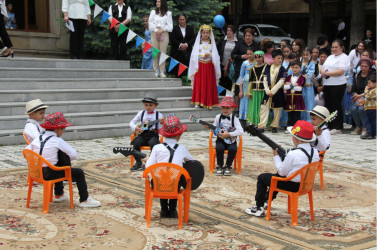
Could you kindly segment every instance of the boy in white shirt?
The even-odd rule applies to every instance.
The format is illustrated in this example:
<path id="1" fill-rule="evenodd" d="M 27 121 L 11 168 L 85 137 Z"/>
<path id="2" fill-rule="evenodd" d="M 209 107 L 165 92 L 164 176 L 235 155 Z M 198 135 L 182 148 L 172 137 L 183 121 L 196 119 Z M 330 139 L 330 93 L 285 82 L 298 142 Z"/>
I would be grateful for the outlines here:
<path id="1" fill-rule="evenodd" d="M 24 128 L 24 133 L 28 141 L 31 142 L 41 134 L 45 131 L 44 130 L 40 125 L 40 124 L 44 119 L 45 115 L 45 111 L 48 106 L 43 103 L 40 99 L 35 99 L 37 100 L 32 100 L 26 103 L 26 113 L 24 113 L 30 117 L 26 120 L 26 124 Z"/>
<path id="2" fill-rule="evenodd" d="M 316 148 L 319 152 L 327 150 L 330 146 L 331 140 L 331 135 L 329 129 L 328 129 L 326 124 L 320 128 L 316 127 L 321 124 L 327 117 L 329 117 L 330 113 L 326 107 L 322 106 L 315 106 L 312 111 L 307 111 L 310 113 L 311 123 L 314 127 L 314 132 L 316 136 L 316 140 L 311 143 L 312 146 Z"/>

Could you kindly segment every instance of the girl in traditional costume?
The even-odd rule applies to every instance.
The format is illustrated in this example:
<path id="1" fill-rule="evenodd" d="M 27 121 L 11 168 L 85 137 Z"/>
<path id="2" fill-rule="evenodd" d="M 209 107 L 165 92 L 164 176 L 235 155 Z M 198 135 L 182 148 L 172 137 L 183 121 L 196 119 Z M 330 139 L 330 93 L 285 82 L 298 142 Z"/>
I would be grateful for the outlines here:
<path id="1" fill-rule="evenodd" d="M 195 105 L 195 107 L 199 107 L 211 109 L 218 104 L 218 99 L 217 82 L 221 75 L 220 62 L 220 58 L 216 46 L 211 26 L 207 25 L 202 25 L 198 33 L 191 55 L 189 67 L 189 79 L 191 80 L 193 87 L 192 98 L 191 103 Z"/>
<path id="2" fill-rule="evenodd" d="M 303 55 L 302 66 L 300 74 L 302 74 L 305 78 L 306 79 L 305 86 L 303 86 L 302 94 L 305 104 L 306 109 L 307 110 L 301 113 L 301 120 L 311 121 L 310 115 L 307 111 L 311 111 L 314 108 L 315 104 L 315 97 L 313 84 L 311 79 L 315 72 L 315 63 L 311 60 L 311 56 L 312 52 L 309 48 L 305 48 L 303 52 Z"/>
<path id="3" fill-rule="evenodd" d="M 248 110 L 247 119 L 248 123 L 252 123 L 253 124 L 258 125 L 260 121 L 260 109 L 263 99 L 264 95 L 264 91 L 263 78 L 265 69 L 267 65 L 264 62 L 264 51 L 257 51 L 254 53 L 256 60 L 256 64 L 251 68 L 250 72 L 249 81 L 250 81 L 248 87 L 247 94 L 250 98 Z"/>

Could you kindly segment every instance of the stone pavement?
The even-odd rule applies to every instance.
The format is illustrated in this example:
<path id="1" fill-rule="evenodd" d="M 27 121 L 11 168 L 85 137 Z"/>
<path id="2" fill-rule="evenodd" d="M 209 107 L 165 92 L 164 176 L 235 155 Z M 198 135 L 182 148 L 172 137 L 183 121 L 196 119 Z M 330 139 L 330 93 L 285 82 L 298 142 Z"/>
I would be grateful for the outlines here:
<path id="1" fill-rule="evenodd" d="M 331 146 L 325 157 L 325 161 L 355 167 L 372 170 L 377 170 L 376 161 L 376 140 L 361 140 L 359 136 L 351 135 L 348 125 L 342 134 L 333 135 Z M 88 140 L 68 141 L 78 152 L 78 161 L 87 160 L 91 160 L 119 156 L 113 154 L 112 149 L 117 146 L 128 146 L 131 138 L 127 137 L 104 138 Z M 22 154 L 25 144 L 20 145 L 0 146 L 0 170 L 12 168 L 26 167 L 26 162 Z M 180 144 L 185 145 L 188 149 L 193 148 L 208 148 L 208 142 L 209 130 L 185 132 L 180 140 Z M 291 136 L 279 130 L 277 134 L 273 134 L 267 130 L 266 135 L 277 143 L 282 145 L 282 147 L 287 149 L 293 147 Z M 270 151 L 269 147 L 257 137 L 253 137 L 246 134 L 243 137 L 243 147 L 264 149 Z"/>

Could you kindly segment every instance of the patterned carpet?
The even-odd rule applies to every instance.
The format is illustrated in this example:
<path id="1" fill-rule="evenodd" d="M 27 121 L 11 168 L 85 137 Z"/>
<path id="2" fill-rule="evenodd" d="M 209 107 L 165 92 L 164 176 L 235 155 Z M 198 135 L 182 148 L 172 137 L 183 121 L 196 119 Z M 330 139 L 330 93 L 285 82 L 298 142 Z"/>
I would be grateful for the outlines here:
<path id="1" fill-rule="evenodd" d="M 235 173 L 230 177 L 219 177 L 208 172 L 208 153 L 205 148 L 191 150 L 192 155 L 206 166 L 206 177 L 201 187 L 192 193 L 189 220 L 188 224 L 183 223 L 183 230 L 177 230 L 177 219 L 159 219 L 159 202 L 155 199 L 152 214 L 151 227 L 147 229 L 144 217 L 144 183 L 141 172 L 133 173 L 129 171 L 130 163 L 128 158 L 114 158 L 92 161 L 76 162 L 74 166 L 85 169 L 90 194 L 104 204 L 100 208 L 84 209 L 77 206 L 78 198 L 77 191 L 74 186 L 75 209 L 71 210 L 68 202 L 57 204 L 51 202 L 49 214 L 42 214 L 42 186 L 36 184 L 33 189 L 31 207 L 27 209 L 26 204 L 27 189 L 26 185 L 27 169 L 0 171 L 0 245 L 2 249 L 28 248 L 69 249 L 87 248 L 92 249 L 118 248 L 133 249 L 322 249 L 362 249 L 376 246 L 376 179 L 375 172 L 338 165 L 325 163 L 325 189 L 320 191 L 319 178 L 317 178 L 314 189 L 315 222 L 311 222 L 308 200 L 305 196 L 299 198 L 299 209 L 298 226 L 293 227 L 287 211 L 287 197 L 282 194 L 273 202 L 271 220 L 267 221 L 263 218 L 252 217 L 243 212 L 246 208 L 254 204 L 257 175 L 263 172 L 275 172 L 270 151 L 263 151 L 255 149 L 244 149 L 241 175 Z"/>

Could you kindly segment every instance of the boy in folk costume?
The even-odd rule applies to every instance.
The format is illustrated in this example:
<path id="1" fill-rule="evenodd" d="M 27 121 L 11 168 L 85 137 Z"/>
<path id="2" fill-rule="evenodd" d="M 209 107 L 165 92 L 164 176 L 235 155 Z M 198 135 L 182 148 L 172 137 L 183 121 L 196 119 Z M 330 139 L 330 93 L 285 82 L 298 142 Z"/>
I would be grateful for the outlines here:
<path id="1" fill-rule="evenodd" d="M 218 104 L 217 82 L 221 75 L 220 62 L 220 58 L 218 53 L 211 26 L 207 25 L 202 25 L 198 33 L 191 55 L 189 67 L 189 78 L 192 82 L 193 88 L 191 104 L 193 104 L 197 107 L 201 107 L 211 109 Z"/>
<path id="2" fill-rule="evenodd" d="M 26 120 L 26 124 L 24 128 L 24 133 L 29 142 L 31 142 L 40 135 L 44 133 L 44 128 L 41 127 L 40 124 L 44 119 L 45 115 L 45 111 L 48 106 L 43 103 L 40 99 L 35 99 L 37 100 L 32 100 L 26 103 L 26 113 L 24 113 L 30 117 Z"/>
<path id="3" fill-rule="evenodd" d="M 279 126 L 280 115 L 285 103 L 285 99 L 284 95 L 283 86 L 285 79 L 285 68 L 281 65 L 283 58 L 283 53 L 279 50 L 274 50 L 272 53 L 274 64 L 267 66 L 265 71 L 264 82 L 265 95 L 260 110 L 260 122 L 257 126 L 262 129 L 266 127 L 270 110 L 273 109 L 274 114 L 274 118 L 271 123 L 272 129 L 272 133 L 277 133 L 277 129 Z"/>
<path id="4" fill-rule="evenodd" d="M 322 106 L 315 106 L 313 110 L 309 111 L 308 111 L 310 115 L 311 121 L 311 123 L 314 127 L 314 132 L 316 136 L 316 140 L 311 143 L 312 146 L 316 148 L 319 152 L 326 150 L 330 147 L 331 137 L 331 135 L 329 129 L 328 129 L 326 124 L 319 128 L 317 127 L 328 117 L 329 117 L 330 113 L 326 107 Z"/>

